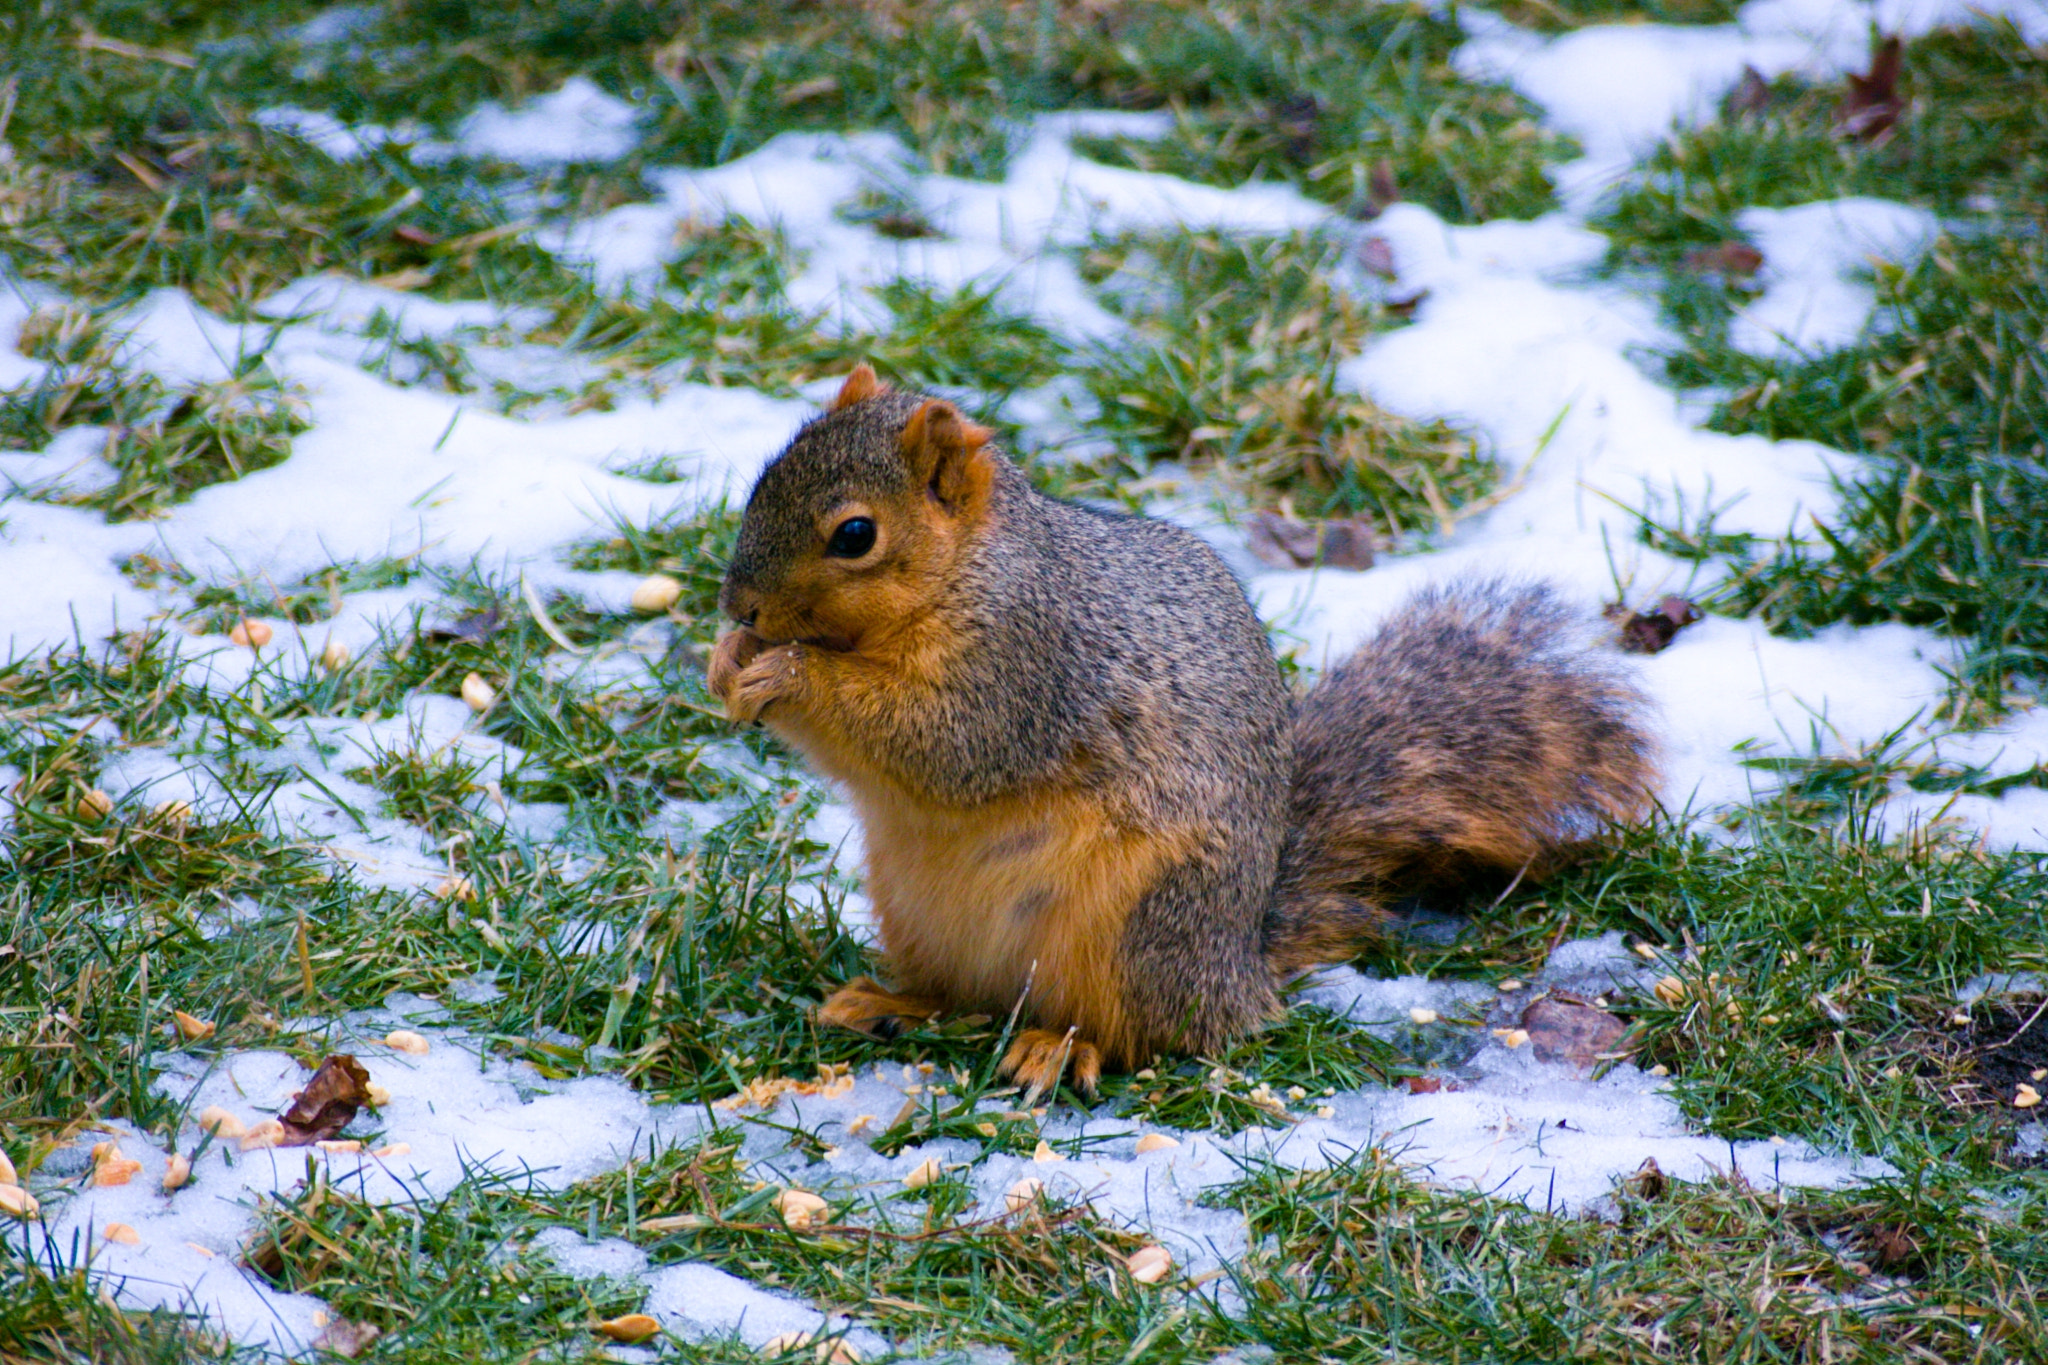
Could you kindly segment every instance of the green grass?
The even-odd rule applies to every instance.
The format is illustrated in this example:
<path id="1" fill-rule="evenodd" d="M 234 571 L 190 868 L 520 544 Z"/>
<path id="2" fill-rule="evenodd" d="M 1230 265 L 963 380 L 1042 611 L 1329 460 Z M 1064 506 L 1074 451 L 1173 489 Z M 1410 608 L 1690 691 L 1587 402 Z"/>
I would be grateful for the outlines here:
<path id="1" fill-rule="evenodd" d="M 1482 497 L 1494 484 L 1497 469 L 1473 438 L 1445 424 L 1398 420 L 1337 381 L 1336 366 L 1390 321 L 1383 307 L 1363 302 L 1339 282 L 1344 248 L 1339 241 L 1308 234 L 1248 241 L 1204 233 L 1100 243 L 1083 261 L 1088 277 L 1101 281 L 1113 306 L 1134 324 L 1135 338 L 1105 347 L 1083 376 L 1102 412 L 1094 427 L 1112 442 L 1123 462 L 1110 476 L 1127 480 L 1160 458 L 1218 470 L 1254 504 L 1289 499 L 1304 516 L 1363 515 L 1390 536 L 1450 525 L 1458 508 Z"/>
<path id="2" fill-rule="evenodd" d="M 1711 605 L 1761 616 L 1775 628 L 1802 635 L 1834 622 L 1898 621 L 1936 627 L 1966 642 L 1951 708 L 1957 716 L 1995 716 L 2048 680 L 2048 626 L 2038 591 L 2048 493 L 2035 473 L 2048 447 L 2048 403 L 2038 342 L 2048 312 L 2039 205 L 2048 180 L 2048 68 L 2007 26 L 1992 25 L 1907 43 L 1901 89 L 1910 102 L 1893 139 L 1878 146 L 1835 137 L 1829 130 L 1839 91 L 1779 83 L 1767 108 L 1675 137 L 1651 162 L 1651 175 L 1617 202 L 1602 224 L 1615 235 L 1615 264 L 1663 271 L 1666 310 L 1682 341 L 1667 363 L 1674 379 L 1721 395 L 1712 425 L 1723 431 L 1815 440 L 1860 456 L 1844 480 L 1841 510 L 1799 544 L 1717 535 L 1709 508 L 1676 522 L 1646 521 L 1646 537 L 1678 554 L 1733 566 Z M 1730 350 L 1724 328 L 1751 286 L 1685 265 L 1687 253 L 1739 239 L 1738 208 L 1869 193 L 1922 204 L 1955 223 L 1917 269 L 1876 268 L 1879 317 L 1862 343 L 1823 356 L 1764 362 Z"/>

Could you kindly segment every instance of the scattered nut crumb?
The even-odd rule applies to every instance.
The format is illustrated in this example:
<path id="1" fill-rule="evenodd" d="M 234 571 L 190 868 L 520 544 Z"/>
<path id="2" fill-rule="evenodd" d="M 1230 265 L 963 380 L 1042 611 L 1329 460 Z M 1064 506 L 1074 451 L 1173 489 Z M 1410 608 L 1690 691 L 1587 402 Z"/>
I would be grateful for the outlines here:
<path id="1" fill-rule="evenodd" d="M 1036 1145 L 1032 1157 L 1034 1163 L 1060 1162 L 1067 1159 L 1065 1155 L 1053 1149 L 1044 1139 L 1040 1139 Z"/>
<path id="2" fill-rule="evenodd" d="M 1684 982 L 1675 976 L 1664 976 L 1653 987 L 1655 996 L 1665 1004 L 1676 1006 L 1685 999 L 1686 989 Z"/>
<path id="3" fill-rule="evenodd" d="M 628 1344 L 635 1344 L 648 1340 L 660 1332 L 660 1323 L 654 1318 L 644 1313 L 631 1313 L 597 1323 L 596 1331 L 612 1340 Z"/>
<path id="4" fill-rule="evenodd" d="M 39 1212 L 39 1202 L 19 1185 L 0 1185 L 0 1213 L 19 1219 L 35 1218 Z"/>
<path id="5" fill-rule="evenodd" d="M 229 632 L 230 641 L 239 646 L 257 648 L 267 646 L 273 639 L 273 629 L 267 624 L 258 620 L 243 618 Z"/>
<path id="6" fill-rule="evenodd" d="M 76 809 L 77 818 L 84 822 L 95 822 L 103 819 L 110 815 L 113 809 L 112 799 L 105 791 L 95 788 L 87 791 L 79 798 Z"/>
<path id="7" fill-rule="evenodd" d="M 1435 1010 L 1424 1007 L 1414 1007 L 1408 1011 L 1412 1023 L 1419 1025 L 1428 1025 L 1437 1022 L 1439 1016 Z"/>
<path id="8" fill-rule="evenodd" d="M 363 1145 L 360 1139 L 325 1139 L 315 1142 L 314 1146 L 320 1150 L 332 1154 L 360 1153 Z"/>
<path id="9" fill-rule="evenodd" d="M 1162 1133 L 1146 1133 L 1138 1139 L 1135 1145 L 1135 1153 L 1140 1155 L 1155 1151 L 1174 1149 L 1181 1145 L 1177 1139 Z"/>
<path id="10" fill-rule="evenodd" d="M 1524 988 L 1524 983 L 1518 979 L 1510 978 L 1500 982 L 1497 989 L 1502 992 L 1509 993 L 1519 991 Z"/>
<path id="11" fill-rule="evenodd" d="M 939 1179 L 943 1173 L 943 1168 L 937 1158 L 927 1158 L 903 1178 L 903 1186 L 908 1189 L 918 1189 L 930 1184 Z"/>
<path id="12" fill-rule="evenodd" d="M 409 1030 L 394 1030 L 385 1036 L 383 1042 L 385 1046 L 404 1053 L 417 1056 L 426 1055 L 430 1050 L 431 1045 L 427 1039 L 419 1033 Z"/>
<path id="13" fill-rule="evenodd" d="M 125 1245 L 139 1245 L 141 1241 L 139 1232 L 130 1225 L 119 1222 L 109 1222 L 102 1233 L 105 1240 Z"/>
<path id="14" fill-rule="evenodd" d="M 1171 1270 L 1173 1263 L 1171 1253 L 1165 1248 L 1156 1244 L 1142 1247 L 1126 1259 L 1126 1269 L 1133 1279 L 1142 1284 L 1154 1284 L 1165 1278 Z"/>
<path id="15" fill-rule="evenodd" d="M 497 699 L 497 693 L 490 683 L 474 671 L 465 676 L 460 686 L 461 699 L 475 712 L 482 713 L 489 710 Z"/>
<path id="16" fill-rule="evenodd" d="M 681 598 L 682 586 L 678 580 L 665 574 L 653 574 L 642 580 L 634 589 L 629 602 L 635 612 L 647 615 L 658 615 L 666 612 Z"/>
<path id="17" fill-rule="evenodd" d="M 365 1093 L 369 1102 L 373 1107 L 381 1109 L 387 1107 L 391 1102 L 391 1092 L 384 1086 L 375 1082 L 370 1082 L 365 1087 Z"/>
<path id="18" fill-rule="evenodd" d="M 239 1150 L 248 1151 L 276 1147 L 282 1144 L 287 1135 L 283 1124 L 278 1119 L 268 1119 L 254 1126 L 238 1142 Z"/>
<path id="19" fill-rule="evenodd" d="M 188 1042 L 202 1041 L 212 1036 L 216 1031 L 216 1024 L 211 1021 L 202 1020 L 181 1010 L 173 1010 L 173 1019 L 178 1033 Z"/>
<path id="20" fill-rule="evenodd" d="M 210 1106 L 197 1117 L 201 1128 L 224 1140 L 238 1138 L 245 1135 L 248 1129 L 241 1120 L 220 1106 Z"/>
<path id="21" fill-rule="evenodd" d="M 330 672 L 339 672 L 347 666 L 351 658 L 351 653 L 348 647 L 339 641 L 330 639 L 323 647 L 320 657 L 320 664 Z"/>
<path id="22" fill-rule="evenodd" d="M 782 1190 L 773 1203 L 786 1226 L 796 1231 L 806 1230 L 820 1223 L 829 1209 L 828 1202 L 814 1193 L 796 1188 Z"/>
<path id="23" fill-rule="evenodd" d="M 2021 1083 L 2017 1086 L 2015 1096 L 2012 1103 L 2015 1108 L 2031 1108 L 2040 1104 L 2042 1097 L 2040 1093 L 2032 1084 Z"/>
<path id="24" fill-rule="evenodd" d="M 1010 1214 L 1018 1214 L 1033 1205 L 1042 1195 L 1044 1188 L 1043 1181 L 1035 1177 L 1024 1177 L 1011 1186 L 1005 1193 L 1005 1207 Z"/>
<path id="25" fill-rule="evenodd" d="M 173 1152 L 167 1160 L 165 1171 L 161 1181 L 161 1189 L 167 1193 L 172 1192 L 189 1183 L 191 1172 L 190 1161 L 182 1155 Z"/>
<path id="26" fill-rule="evenodd" d="M 411 1150 L 409 1143 L 401 1142 L 395 1142 L 372 1150 L 370 1154 L 374 1157 L 382 1159 L 391 1159 L 409 1155 Z"/>

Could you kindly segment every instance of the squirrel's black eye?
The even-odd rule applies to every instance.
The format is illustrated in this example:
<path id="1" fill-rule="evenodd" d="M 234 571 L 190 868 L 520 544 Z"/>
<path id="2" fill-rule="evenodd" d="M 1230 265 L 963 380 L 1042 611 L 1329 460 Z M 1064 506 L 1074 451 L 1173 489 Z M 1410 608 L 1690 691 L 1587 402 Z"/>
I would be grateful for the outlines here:
<path id="1" fill-rule="evenodd" d="M 843 522 L 834 530 L 826 551 L 829 556 L 856 559 L 863 557 L 873 549 L 877 538 L 877 528 L 869 518 L 853 517 Z"/>

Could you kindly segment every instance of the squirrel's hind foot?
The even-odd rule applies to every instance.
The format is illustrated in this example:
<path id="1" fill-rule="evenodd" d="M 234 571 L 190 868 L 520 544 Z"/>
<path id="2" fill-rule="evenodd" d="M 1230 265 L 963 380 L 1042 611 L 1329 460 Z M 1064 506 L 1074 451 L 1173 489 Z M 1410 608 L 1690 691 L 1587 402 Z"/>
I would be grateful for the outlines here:
<path id="1" fill-rule="evenodd" d="M 821 1026 L 845 1028 L 885 1040 L 894 1038 L 907 1023 L 923 1022 L 943 1012 L 943 1003 L 929 998 L 891 993 L 870 977 L 861 976 L 833 993 L 818 1009 L 816 1019 Z"/>
<path id="2" fill-rule="evenodd" d="M 1102 1070 L 1101 1052 L 1095 1045 L 1078 1037 L 1075 1029 L 1060 1032 L 1032 1028 L 1018 1033 L 998 1067 L 1000 1077 L 1026 1087 L 1020 1107 L 1030 1109 L 1042 1095 L 1056 1090 L 1063 1073 L 1070 1073 L 1072 1086 L 1091 1101 L 1096 1095 Z"/>

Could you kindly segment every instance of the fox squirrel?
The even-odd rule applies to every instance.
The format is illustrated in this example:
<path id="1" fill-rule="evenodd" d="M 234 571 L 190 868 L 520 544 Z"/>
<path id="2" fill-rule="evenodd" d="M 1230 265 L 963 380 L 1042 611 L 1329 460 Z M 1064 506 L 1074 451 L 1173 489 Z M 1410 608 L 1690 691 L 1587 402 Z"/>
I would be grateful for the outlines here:
<path id="1" fill-rule="evenodd" d="M 999 1071 L 1036 1096 L 1066 1075 L 1091 1094 L 1104 1067 L 1131 1068 L 1157 1053 L 1212 1051 L 1278 1015 L 1285 980 L 1311 965 L 1344 960 L 1383 929 L 1388 899 L 1482 875 L 1537 873 L 1563 848 L 1646 806 L 1654 769 L 1641 698 L 1621 669 L 1577 640 L 1573 616 L 1543 586 L 1477 583 L 1425 592 L 1297 702 L 1284 685 L 1268 638 L 1235 577 L 1196 537 L 1167 524 L 1043 496 L 950 402 L 884 387 L 864 365 L 759 477 L 746 507 L 720 606 L 738 625 L 715 644 L 707 679 L 735 724 L 762 723 L 847 789 L 862 827 L 889 986 L 859 977 L 823 1003 L 818 1020 L 881 1035 L 949 1010 L 1023 1015 Z"/>

